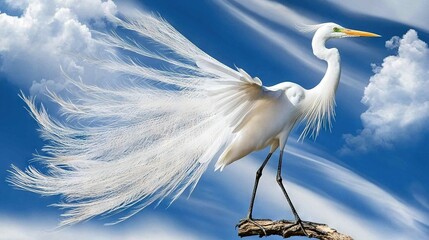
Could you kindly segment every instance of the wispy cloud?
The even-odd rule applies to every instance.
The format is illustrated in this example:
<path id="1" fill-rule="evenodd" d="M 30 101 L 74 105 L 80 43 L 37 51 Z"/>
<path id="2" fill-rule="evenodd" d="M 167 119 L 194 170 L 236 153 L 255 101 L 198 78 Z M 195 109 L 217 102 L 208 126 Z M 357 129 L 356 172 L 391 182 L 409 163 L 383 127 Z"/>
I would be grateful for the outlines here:
<path id="1" fill-rule="evenodd" d="M 348 169 L 333 163 L 326 159 L 294 148 L 292 148 L 289 152 L 302 160 L 308 161 L 304 164 L 314 173 L 318 172 L 322 174 L 327 181 L 334 185 L 336 190 L 340 189 L 340 187 L 349 191 L 356 196 L 362 199 L 363 203 L 368 206 L 374 211 L 377 212 L 392 224 L 399 229 L 403 226 L 407 228 L 417 232 L 421 231 L 421 227 L 420 224 L 427 224 L 429 221 L 429 216 L 425 213 L 399 199 L 392 194 Z"/>
<path id="2" fill-rule="evenodd" d="M 427 213 L 406 203 L 387 191 L 372 183 L 355 173 L 326 159 L 289 145 L 284 170 L 284 183 L 302 218 L 306 220 L 323 222 L 358 239 L 404 239 L 411 238 L 418 239 L 427 235 L 427 228 L 423 226 L 429 222 L 429 217 Z M 288 218 L 294 219 L 289 212 L 289 208 L 275 181 L 276 169 L 269 166 L 264 171 L 256 202 L 256 217 L 272 217 L 277 219 Z M 252 187 L 255 173 L 261 161 L 255 161 L 252 156 L 234 163 L 220 174 L 213 175 L 212 179 L 222 182 L 222 186 L 228 187 L 230 192 L 240 197 L 239 202 L 247 204 L 251 193 L 244 194 L 237 191 L 247 185 Z M 340 200 L 343 193 L 358 202 L 360 209 L 364 209 L 365 213 L 358 212 L 355 207 L 350 203 Z M 274 163 L 277 156 L 273 156 Z"/>
<path id="3" fill-rule="evenodd" d="M 66 228 L 59 230 L 52 230 L 52 226 L 56 225 L 55 221 L 48 216 L 33 218 L 26 218 L 15 216 L 0 216 L 0 240 L 55 240 L 59 239 L 66 240 L 72 240 L 76 239 L 89 240 L 97 239 L 120 240 L 155 239 L 164 240 L 173 239 L 188 240 L 211 239 L 216 239 L 204 234 L 199 233 L 191 227 L 185 227 L 180 223 L 174 221 L 168 218 L 157 216 L 152 216 L 141 219 L 129 227 L 122 229 L 114 229 L 106 227 L 88 224 Z"/>
<path id="4" fill-rule="evenodd" d="M 298 24 L 317 24 L 321 22 L 321 20 L 315 16 L 309 13 L 302 12 L 298 12 L 280 3 L 273 1 L 244 0 L 233 0 L 243 8 L 249 10 L 253 13 L 258 15 L 275 23 L 289 28 L 295 31 Z"/>
<path id="5" fill-rule="evenodd" d="M 329 0 L 331 3 L 349 11 L 357 13 L 381 18 L 386 19 L 397 22 L 402 23 L 421 28 L 429 32 L 429 26 L 427 23 L 429 20 L 429 16 L 427 13 L 427 9 L 429 9 L 429 2 L 425 0 L 416 0 L 411 2 L 407 1 L 401 1 L 379 0 L 380 1 L 364 0 L 357 1 L 347 0 L 339 1 Z"/>
<path id="6" fill-rule="evenodd" d="M 277 45 L 280 49 L 308 66 L 311 66 L 312 69 L 320 72 L 325 70 L 325 67 L 322 62 L 317 60 L 313 55 L 309 53 L 312 51 L 305 50 L 295 41 L 292 38 L 273 30 L 265 24 L 257 20 L 253 17 L 243 11 L 239 8 L 227 1 L 222 1 L 216 2 L 221 6 L 228 12 L 235 17 L 267 39 L 271 42 Z"/>
<path id="7" fill-rule="evenodd" d="M 409 30 L 402 38 L 394 37 L 390 40 L 386 42 L 386 47 L 392 49 L 398 49 L 397 55 L 388 56 L 384 60 L 381 66 L 374 66 L 374 70 L 375 74 L 371 77 L 369 85 L 366 88 L 362 101 L 368 108 L 361 116 L 363 127 L 356 136 L 349 134 L 345 136 L 346 144 L 341 152 L 348 152 L 352 150 L 367 151 L 376 146 L 382 146 L 387 147 L 392 146 L 396 143 L 407 141 L 415 138 L 416 134 L 422 130 L 427 130 L 427 122 L 429 119 L 429 73 L 427 70 L 429 66 L 429 50 L 427 44 L 418 38 L 417 32 L 413 30 Z"/>
<path id="8" fill-rule="evenodd" d="M 312 37 L 311 35 L 302 33 L 296 29 L 296 25 L 303 24 L 309 24 L 320 23 L 320 19 L 312 15 L 307 16 L 302 13 L 298 13 L 292 9 L 273 1 L 242 1 L 236 0 L 234 4 L 224 0 L 216 2 L 233 16 L 251 28 L 261 36 L 277 46 L 280 50 L 284 52 L 282 56 L 286 59 L 292 59 L 300 61 L 306 67 L 311 70 L 320 73 L 326 72 L 326 68 L 325 64 L 314 56 L 310 45 L 304 47 L 298 37 L 292 37 L 292 33 L 304 36 L 308 38 Z M 363 89 L 364 85 L 361 80 L 360 74 L 356 70 L 343 67 L 342 79 L 340 83 L 355 90 Z M 345 46 L 348 49 L 353 49 L 358 52 L 363 53 L 371 53 L 368 49 L 352 41 L 337 41 L 337 44 Z M 275 23 L 289 29 L 285 33 L 281 33 L 273 29 L 267 24 L 259 20 L 254 16 L 243 11 L 244 8 L 253 14 L 264 18 L 272 23 Z"/>

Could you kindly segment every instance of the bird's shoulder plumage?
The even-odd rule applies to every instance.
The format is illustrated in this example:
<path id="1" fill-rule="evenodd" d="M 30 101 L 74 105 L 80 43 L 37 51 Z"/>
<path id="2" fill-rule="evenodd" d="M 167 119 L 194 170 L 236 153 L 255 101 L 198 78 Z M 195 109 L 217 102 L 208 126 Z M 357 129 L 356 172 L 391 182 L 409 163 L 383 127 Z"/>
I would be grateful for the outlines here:
<path id="1" fill-rule="evenodd" d="M 266 108 L 276 103 L 276 101 L 284 94 L 285 89 L 279 88 L 267 87 L 263 86 L 262 81 L 257 77 L 251 77 L 245 70 L 238 68 L 235 70 L 210 57 L 197 59 L 197 66 L 207 72 L 211 73 L 215 76 L 212 82 L 211 81 L 212 86 L 208 88 L 208 94 L 213 100 L 213 106 L 217 114 L 222 114 L 226 122 L 233 130 L 233 132 L 237 132 L 249 118 L 257 109 Z"/>

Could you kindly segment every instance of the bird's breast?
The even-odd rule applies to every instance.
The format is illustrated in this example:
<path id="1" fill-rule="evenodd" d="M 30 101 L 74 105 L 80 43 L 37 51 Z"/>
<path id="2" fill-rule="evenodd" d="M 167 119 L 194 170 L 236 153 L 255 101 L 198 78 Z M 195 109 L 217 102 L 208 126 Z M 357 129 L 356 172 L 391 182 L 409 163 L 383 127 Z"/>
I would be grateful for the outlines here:
<path id="1" fill-rule="evenodd" d="M 252 145 L 255 150 L 259 150 L 264 148 L 272 144 L 272 142 L 277 140 L 282 137 L 288 137 L 282 135 L 286 132 L 288 133 L 293 127 L 296 121 L 296 110 L 294 107 L 284 108 L 284 104 L 277 104 L 271 106 L 268 108 L 261 109 L 257 113 L 253 113 L 253 115 L 245 125 L 238 133 L 240 138 L 246 140 L 247 144 Z"/>

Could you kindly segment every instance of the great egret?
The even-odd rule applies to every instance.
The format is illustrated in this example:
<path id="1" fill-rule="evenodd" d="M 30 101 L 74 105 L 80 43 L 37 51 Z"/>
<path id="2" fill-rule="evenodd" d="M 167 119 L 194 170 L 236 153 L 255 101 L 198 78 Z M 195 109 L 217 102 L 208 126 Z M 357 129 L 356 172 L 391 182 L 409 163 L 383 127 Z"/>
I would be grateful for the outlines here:
<path id="1" fill-rule="evenodd" d="M 40 126 L 41 136 L 49 143 L 43 149 L 45 155 L 37 155 L 36 159 L 45 166 L 46 174 L 30 166 L 24 171 L 12 166 L 10 181 L 15 187 L 45 195 L 61 195 L 65 201 L 55 205 L 66 209 L 61 226 L 73 224 L 101 214 L 116 212 L 133 205 L 136 209 L 118 220 L 126 219 L 152 203 L 170 196 L 175 200 L 190 186 L 192 191 L 211 160 L 217 158 L 215 168 L 221 170 L 229 164 L 257 150 L 270 147 L 270 152 L 257 172 L 247 220 L 252 221 L 252 211 L 259 180 L 263 170 L 275 149 L 280 149 L 277 174 L 277 181 L 295 216 L 298 225 L 302 223 L 282 183 L 281 172 L 283 152 L 289 133 L 297 122 L 305 119 L 306 125 L 301 137 L 311 134 L 316 136 L 323 125 L 329 125 L 334 111 L 334 97 L 340 77 L 340 55 L 336 48 L 325 48 L 326 41 L 332 38 L 355 37 L 359 36 L 376 37 L 376 34 L 347 29 L 335 23 L 327 23 L 305 27 L 304 31 L 315 31 L 312 45 L 315 56 L 328 63 L 327 72 L 319 84 L 310 90 L 293 83 L 285 82 L 269 87 L 264 86 L 258 77 L 253 78 L 242 69 L 233 70 L 199 49 L 164 20 L 148 14 L 143 13 L 128 20 L 112 17 L 117 25 L 155 43 L 159 48 L 154 50 L 142 46 L 129 38 L 122 38 L 116 34 L 102 34 L 98 40 L 108 48 L 121 49 L 113 52 L 111 58 L 96 61 L 102 67 L 110 71 L 121 73 L 129 82 L 113 86 L 93 86 L 77 81 L 69 80 L 74 88 L 66 100 L 53 93 L 48 94 L 60 107 L 66 118 L 61 121 L 50 117 L 43 106 L 37 109 L 33 100 L 23 96 L 31 114 Z M 123 56 L 124 52 L 153 59 L 164 64 L 161 68 L 149 67 Z"/>

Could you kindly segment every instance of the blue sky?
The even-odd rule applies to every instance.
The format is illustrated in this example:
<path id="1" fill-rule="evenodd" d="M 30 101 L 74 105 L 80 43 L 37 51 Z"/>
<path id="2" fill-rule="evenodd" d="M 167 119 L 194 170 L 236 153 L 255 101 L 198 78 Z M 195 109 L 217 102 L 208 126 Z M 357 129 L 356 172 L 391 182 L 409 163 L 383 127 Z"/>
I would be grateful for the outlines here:
<path id="1" fill-rule="evenodd" d="M 286 186 L 302 219 L 325 223 L 358 239 L 422 239 L 429 234 L 429 179 L 428 170 L 429 70 L 429 17 L 424 10 L 429 8 L 429 3 L 424 1 L 340 1 L 200 1 L 124 1 L 118 2 L 94 0 L 80 1 L 41 0 L 25 1 L 6 0 L 0 3 L 0 176 L 0 239 L 77 239 L 152 239 L 237 239 L 234 226 L 246 213 L 253 184 L 254 175 L 268 150 L 257 152 L 229 166 L 222 172 L 213 172 L 210 166 L 191 196 L 183 196 L 170 206 L 165 202 L 156 208 L 151 206 L 125 222 L 112 226 L 102 225 L 114 220 L 115 216 L 94 219 L 59 231 L 52 231 L 58 223 L 61 210 L 46 206 L 60 201 L 60 197 L 44 197 L 31 193 L 15 190 L 5 182 L 11 163 L 25 169 L 33 154 L 39 152 L 44 144 L 37 133 L 37 125 L 24 108 L 24 103 L 18 96 L 19 91 L 36 96 L 56 115 L 55 108 L 43 95 L 45 87 L 60 93 L 66 85 L 60 66 L 73 77 L 81 77 L 86 82 L 108 81 L 109 75 L 77 60 L 75 56 L 99 52 L 90 30 L 106 31 L 113 28 L 105 19 L 106 13 L 131 13 L 130 9 L 139 8 L 158 13 L 195 44 L 210 55 L 229 66 L 237 66 L 258 77 L 268 86 L 290 80 L 308 88 L 318 83 L 325 71 L 325 64 L 311 54 L 311 33 L 301 33 L 294 28 L 296 23 L 308 23 L 335 22 L 345 27 L 378 33 L 383 37 L 376 39 L 361 38 L 333 40 L 327 44 L 340 50 L 342 61 L 342 77 L 337 93 L 336 119 L 332 131 L 322 131 L 316 141 L 309 139 L 297 143 L 301 128 L 297 128 L 292 134 L 287 145 L 283 170 Z M 254 217 L 293 218 L 275 182 L 275 160 L 267 165 L 256 201 Z M 170 226 L 171 230 L 165 231 L 164 225 Z"/>

